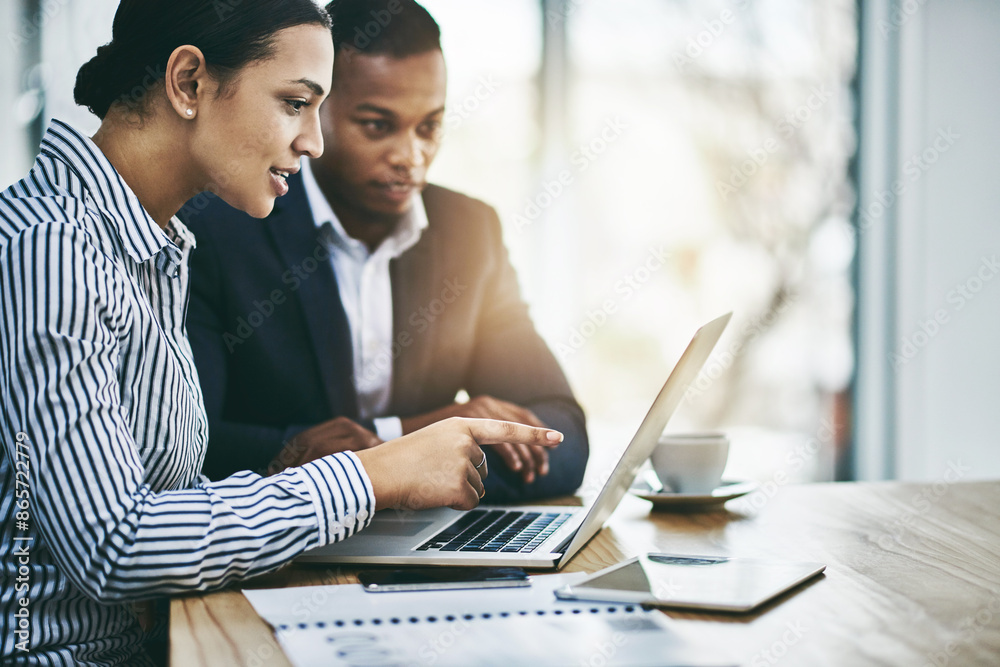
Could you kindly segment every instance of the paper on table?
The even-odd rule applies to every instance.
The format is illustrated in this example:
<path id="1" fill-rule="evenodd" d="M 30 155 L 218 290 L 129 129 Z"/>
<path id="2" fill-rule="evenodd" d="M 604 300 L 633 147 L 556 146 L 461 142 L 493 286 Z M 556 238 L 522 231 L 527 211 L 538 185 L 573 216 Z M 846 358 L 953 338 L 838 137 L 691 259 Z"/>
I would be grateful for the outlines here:
<path id="1" fill-rule="evenodd" d="M 359 584 L 299 587 L 276 589 L 245 590 L 244 594 L 259 615 L 276 629 L 320 622 L 354 624 L 358 619 L 365 623 L 396 617 L 404 619 L 451 615 L 457 616 L 506 613 L 567 611 L 572 609 L 605 611 L 609 608 L 623 609 L 627 606 L 634 609 L 634 605 L 559 601 L 553 596 L 556 588 L 577 583 L 588 575 L 584 573 L 533 575 L 531 587 L 464 590 L 419 591 L 379 593 L 366 593 Z"/>
<path id="2" fill-rule="evenodd" d="M 507 667 L 515 665 L 574 667 L 582 665 L 645 667 L 716 667 L 736 663 L 713 657 L 715 650 L 705 650 L 682 639 L 667 627 L 659 614 L 645 612 L 615 617 L 589 614 L 535 617 L 514 616 L 486 621 L 465 621 L 460 619 L 450 623 L 420 624 L 395 626 L 293 629 L 277 633 L 278 640 L 294 667 L 405 667 L 427 665 L 438 667 Z"/>
<path id="3" fill-rule="evenodd" d="M 581 581 L 585 573 L 532 576 L 532 587 L 497 589 L 368 593 L 359 584 L 243 591 L 258 614 L 276 628 L 276 637 L 295 667 L 345 667 L 352 665 L 466 667 L 473 664 L 499 667 L 514 664 L 551 665 L 601 664 L 646 666 L 731 664 L 713 651 L 707 652 L 677 636 L 664 616 L 635 605 L 561 601 L 554 599 L 554 589 Z"/>

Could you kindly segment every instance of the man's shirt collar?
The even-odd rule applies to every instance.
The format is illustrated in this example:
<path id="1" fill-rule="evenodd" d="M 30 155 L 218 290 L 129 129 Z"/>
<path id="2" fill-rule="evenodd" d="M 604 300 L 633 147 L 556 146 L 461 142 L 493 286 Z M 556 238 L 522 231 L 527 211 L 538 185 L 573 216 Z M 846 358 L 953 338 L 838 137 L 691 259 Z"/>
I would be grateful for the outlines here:
<path id="1" fill-rule="evenodd" d="M 321 189 L 312 171 L 309 158 L 303 158 L 301 168 L 302 182 L 304 186 L 308 203 L 316 226 L 321 229 L 329 222 L 332 230 L 329 241 L 360 261 L 375 253 L 386 253 L 391 258 L 396 258 L 417 243 L 428 224 L 427 214 L 421 195 L 415 195 L 412 207 L 402 218 L 395 229 L 374 252 L 369 253 L 367 246 L 362 242 L 348 235 Z"/>

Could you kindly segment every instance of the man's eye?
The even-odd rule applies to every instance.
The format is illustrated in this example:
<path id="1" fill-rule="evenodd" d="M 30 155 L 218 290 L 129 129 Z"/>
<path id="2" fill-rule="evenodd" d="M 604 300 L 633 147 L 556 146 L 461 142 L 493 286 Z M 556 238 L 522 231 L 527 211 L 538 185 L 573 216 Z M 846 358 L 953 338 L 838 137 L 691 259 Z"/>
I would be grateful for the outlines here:
<path id="1" fill-rule="evenodd" d="M 388 128 L 388 122 L 381 120 L 366 120 L 361 122 L 366 130 L 378 133 L 385 132 Z"/>
<path id="2" fill-rule="evenodd" d="M 440 132 L 442 125 L 440 121 L 430 121 L 423 124 L 422 129 L 423 133 L 428 136 L 433 136 Z"/>

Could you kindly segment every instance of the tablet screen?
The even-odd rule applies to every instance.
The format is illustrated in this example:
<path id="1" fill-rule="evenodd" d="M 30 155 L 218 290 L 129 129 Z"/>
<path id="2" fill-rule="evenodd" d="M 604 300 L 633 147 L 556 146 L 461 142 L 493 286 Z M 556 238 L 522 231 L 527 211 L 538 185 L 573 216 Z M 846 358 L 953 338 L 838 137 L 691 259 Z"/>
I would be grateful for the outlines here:
<path id="1" fill-rule="evenodd" d="M 747 611 L 822 572 L 825 566 L 818 563 L 794 562 L 759 559 L 661 554 L 651 553 L 598 572 L 571 588 L 572 596 L 578 599 L 620 600 L 671 607 Z"/>

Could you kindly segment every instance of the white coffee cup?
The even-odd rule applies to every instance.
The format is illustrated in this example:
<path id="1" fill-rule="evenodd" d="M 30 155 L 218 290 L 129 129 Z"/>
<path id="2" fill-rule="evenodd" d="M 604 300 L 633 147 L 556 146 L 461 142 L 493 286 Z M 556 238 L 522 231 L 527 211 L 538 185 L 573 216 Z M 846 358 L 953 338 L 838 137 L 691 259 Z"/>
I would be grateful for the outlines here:
<path id="1" fill-rule="evenodd" d="M 707 433 L 677 434 L 662 435 L 656 448 L 650 458 L 653 469 L 664 486 L 664 491 L 680 493 L 707 494 L 720 486 L 722 475 L 726 465 L 729 451 L 729 438 L 723 433 Z"/>

